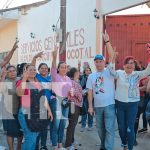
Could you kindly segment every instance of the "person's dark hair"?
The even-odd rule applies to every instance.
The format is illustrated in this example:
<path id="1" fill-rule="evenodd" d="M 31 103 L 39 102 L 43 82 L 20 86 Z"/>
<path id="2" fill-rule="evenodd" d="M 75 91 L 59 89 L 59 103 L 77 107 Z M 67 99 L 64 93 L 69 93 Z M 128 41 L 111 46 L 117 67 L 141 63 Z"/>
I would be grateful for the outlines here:
<path id="1" fill-rule="evenodd" d="M 51 69 L 49 66 L 48 71 L 49 74 L 51 70 Z"/>
<path id="2" fill-rule="evenodd" d="M 14 68 L 16 71 L 16 67 L 12 65 L 8 65 L 6 69 L 7 71 L 11 68 Z"/>
<path id="3" fill-rule="evenodd" d="M 23 71 L 28 69 L 30 66 L 35 66 L 30 63 L 29 63 L 25 65 L 23 69 Z"/>
<path id="4" fill-rule="evenodd" d="M 57 68 L 57 73 L 59 73 L 59 69 L 61 64 L 66 64 L 66 62 L 62 61 L 60 61 Z"/>
<path id="5" fill-rule="evenodd" d="M 135 71 L 140 71 L 141 69 L 138 64 L 136 60 L 134 61 L 135 65 Z"/>
<path id="6" fill-rule="evenodd" d="M 48 65 L 45 63 L 40 63 L 38 67 L 38 71 L 43 65 L 47 66 L 48 69 Z"/>
<path id="7" fill-rule="evenodd" d="M 24 66 L 28 63 L 20 63 L 22 64 L 18 64 L 17 67 L 17 76 L 21 76 L 23 74 Z"/>
<path id="8" fill-rule="evenodd" d="M 78 72 L 78 69 L 74 67 L 73 68 L 72 67 L 68 73 L 68 78 L 69 76 L 72 80 L 73 79 L 76 72 Z"/>
<path id="9" fill-rule="evenodd" d="M 85 67 L 83 71 L 84 76 L 85 74 L 86 69 L 88 69 L 92 72 L 91 68 L 89 67 Z"/>
<path id="10" fill-rule="evenodd" d="M 126 56 L 124 60 L 124 65 L 126 65 L 130 60 L 134 60 L 135 61 L 134 57 L 132 56 Z"/>

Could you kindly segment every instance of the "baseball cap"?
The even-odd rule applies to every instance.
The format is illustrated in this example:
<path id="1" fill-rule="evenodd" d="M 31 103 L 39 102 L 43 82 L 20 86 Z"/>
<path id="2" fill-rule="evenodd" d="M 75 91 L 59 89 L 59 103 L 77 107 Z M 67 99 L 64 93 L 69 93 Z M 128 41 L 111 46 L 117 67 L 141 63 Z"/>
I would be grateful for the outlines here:
<path id="1" fill-rule="evenodd" d="M 94 61 L 97 60 L 105 60 L 105 57 L 103 55 L 99 54 L 97 54 L 94 59 Z"/>

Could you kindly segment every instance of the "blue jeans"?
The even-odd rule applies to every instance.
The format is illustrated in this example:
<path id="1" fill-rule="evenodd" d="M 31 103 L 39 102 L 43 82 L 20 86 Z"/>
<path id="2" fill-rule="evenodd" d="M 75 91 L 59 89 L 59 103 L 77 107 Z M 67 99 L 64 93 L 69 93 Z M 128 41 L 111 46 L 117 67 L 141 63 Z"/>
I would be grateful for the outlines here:
<path id="1" fill-rule="evenodd" d="M 39 144 L 40 139 L 41 141 L 41 147 L 46 146 L 47 138 L 48 133 L 48 129 L 45 131 L 40 132 L 37 138 L 36 146 L 38 150 Z M 51 100 L 49 103 L 50 109 L 52 109 L 54 107 L 55 103 L 56 102 Z M 50 141 L 51 139 L 51 135 L 52 135 L 51 131 L 52 132 L 51 122 L 49 123 L 50 131 Z"/>
<path id="2" fill-rule="evenodd" d="M 46 146 L 47 138 L 48 130 L 46 130 L 41 132 L 40 132 L 37 138 L 36 144 L 37 150 L 39 146 L 39 142 L 41 139 L 41 147 Z"/>
<path id="3" fill-rule="evenodd" d="M 59 144 L 57 143 L 62 143 L 64 135 L 64 132 L 67 120 L 68 119 L 69 107 L 66 108 L 62 107 L 59 100 L 51 100 L 53 101 L 51 105 L 52 105 L 51 109 L 53 116 L 53 120 L 51 124 L 51 136 L 52 144 L 53 146 L 57 146 Z"/>
<path id="4" fill-rule="evenodd" d="M 83 103 L 84 108 L 85 106 L 86 114 L 84 115 L 82 115 L 81 122 L 81 127 L 84 127 L 82 128 L 86 127 L 86 121 L 88 117 L 88 127 L 93 127 L 93 116 L 91 116 L 88 112 L 88 99 L 86 98 L 84 98 Z"/>
<path id="5" fill-rule="evenodd" d="M 109 150 L 113 150 L 114 146 L 114 142 L 115 128 L 115 106 L 113 105 L 108 105 L 110 106 L 102 107 L 95 107 L 96 124 L 96 125 L 100 139 L 101 139 L 101 148 L 104 149 Z"/>
<path id="6" fill-rule="evenodd" d="M 120 137 L 122 142 L 122 146 L 126 147 L 128 143 L 128 148 L 129 150 L 133 150 L 134 140 L 135 142 L 135 136 L 134 127 L 137 113 L 138 109 L 138 102 L 130 102 L 128 103 L 120 102 L 116 100 L 116 109 L 118 125 Z"/>
<path id="7" fill-rule="evenodd" d="M 24 136 L 23 150 L 34 150 L 36 145 L 36 140 L 39 133 L 37 132 L 31 132 L 27 126 L 25 118 L 21 108 L 19 110 L 18 119 L 22 129 Z"/>

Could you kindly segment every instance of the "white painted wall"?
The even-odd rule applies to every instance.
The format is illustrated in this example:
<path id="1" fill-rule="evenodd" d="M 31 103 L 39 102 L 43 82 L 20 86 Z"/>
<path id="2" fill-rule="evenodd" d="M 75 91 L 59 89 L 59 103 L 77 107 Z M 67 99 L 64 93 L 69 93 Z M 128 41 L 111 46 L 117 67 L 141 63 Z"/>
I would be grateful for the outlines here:
<path id="1" fill-rule="evenodd" d="M 20 15 L 20 17 L 18 23 L 18 34 L 19 44 L 18 59 L 19 63 L 26 62 L 30 63 L 34 55 L 38 53 L 39 52 L 44 51 L 45 54 L 44 55 L 42 59 L 43 60 L 39 60 L 37 64 L 38 65 L 41 61 L 46 63 L 50 66 L 51 66 L 51 51 L 53 50 L 54 42 L 55 41 L 54 38 L 55 34 L 52 30 L 52 25 L 56 23 L 60 15 L 60 0 L 54 0 L 46 4 L 36 8 L 32 8 L 31 10 L 27 11 L 27 15 Z M 35 34 L 35 39 L 31 38 L 30 34 L 31 32 Z M 58 22 L 58 26 L 59 28 L 59 24 Z"/>
<path id="2" fill-rule="evenodd" d="M 70 33 L 67 40 L 67 54 L 66 52 L 67 64 L 68 64 L 77 68 L 78 60 L 81 60 L 82 65 L 88 62 L 92 68 L 94 68 L 93 59 L 96 53 L 96 20 L 94 17 L 93 11 L 96 7 L 96 0 L 68 0 L 67 3 L 67 31 L 70 32 Z"/>
<path id="3" fill-rule="evenodd" d="M 143 0 L 110 0 L 95 0 L 67 0 L 67 4 L 66 8 L 67 12 L 67 32 L 71 32 L 70 33 L 67 40 L 67 54 L 66 52 L 67 64 L 76 67 L 79 59 L 83 64 L 88 62 L 94 71 L 94 65 L 93 58 L 96 53 L 96 40 L 98 35 L 96 35 L 96 28 L 100 28 L 99 32 L 101 32 L 97 34 L 102 34 L 102 17 L 99 25 L 94 17 L 93 10 L 97 8 L 96 3 L 99 1 L 101 2 L 99 7 L 101 12 L 99 13 L 104 14 L 133 5 L 143 2 Z M 51 67 L 51 51 L 53 50 L 55 33 L 52 30 L 52 25 L 56 23 L 59 17 L 60 13 L 60 0 L 53 0 L 48 3 L 42 6 L 35 8 L 30 9 L 32 10 L 27 11 L 27 15 L 20 15 L 18 23 L 18 36 L 20 43 L 19 47 L 20 47 L 18 54 L 18 59 L 19 63 L 24 62 L 30 62 L 35 54 L 41 51 L 46 52 L 42 60 L 37 62 L 37 66 L 41 61 L 46 63 Z M 100 54 L 102 50 L 102 38 L 100 38 L 100 47 L 98 51 Z M 35 34 L 35 39 L 33 39 L 29 36 L 31 32 Z M 58 25 L 59 28 L 59 22 Z"/>

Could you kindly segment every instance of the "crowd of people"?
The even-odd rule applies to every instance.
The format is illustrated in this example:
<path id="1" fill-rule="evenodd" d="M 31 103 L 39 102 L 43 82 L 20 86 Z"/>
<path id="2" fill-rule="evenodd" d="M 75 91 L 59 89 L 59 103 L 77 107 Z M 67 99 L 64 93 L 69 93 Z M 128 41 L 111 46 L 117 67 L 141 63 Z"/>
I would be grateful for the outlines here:
<path id="1" fill-rule="evenodd" d="M 47 142 L 48 131 L 50 131 L 50 138 L 54 150 L 61 150 L 65 149 L 70 150 L 75 150 L 74 143 L 75 129 L 79 120 L 79 116 L 81 115 L 80 125 L 81 123 L 81 132 L 84 132 L 86 126 L 86 122 L 88 122 L 88 129 L 90 132 L 93 128 L 93 119 L 95 116 L 96 122 L 96 126 L 101 143 L 100 150 L 114 150 L 115 128 L 115 118 L 117 118 L 119 133 L 123 150 L 133 150 L 133 146 L 138 144 L 136 137 L 137 132 L 143 132 L 148 130 L 148 123 L 150 126 L 150 102 L 149 104 L 150 82 L 149 78 L 150 72 L 150 60 L 145 70 L 135 59 L 133 56 L 126 56 L 123 62 L 123 70 L 115 70 L 115 64 L 118 53 L 113 48 L 110 42 L 109 36 L 106 32 L 103 36 L 108 53 L 109 59 L 106 67 L 106 61 L 104 56 L 99 54 L 94 57 L 94 62 L 96 70 L 93 74 L 90 66 L 85 66 L 82 73 L 80 70 L 81 65 L 79 63 L 78 67 L 70 67 L 64 62 L 57 63 L 58 48 L 57 45 L 52 53 L 52 65 L 50 69 L 46 63 L 41 63 L 36 71 L 36 60 L 43 55 L 43 51 L 34 56 L 32 61 L 30 64 L 24 63 L 15 66 L 8 64 L 18 46 L 18 42 L 15 43 L 12 49 L 0 64 L 0 91 L 2 95 L 1 100 L 2 107 L 1 109 L 3 125 L 4 130 L 6 131 L 9 150 L 14 150 L 14 138 L 17 138 L 17 150 L 47 150 L 48 148 L 46 144 Z M 139 120 L 142 113 L 143 115 L 143 129 L 138 131 Z M 65 128 L 67 124 L 67 127 L 65 139 L 65 143 L 63 143 Z M 149 45 L 147 45 L 149 56 L 150 54 Z"/>

